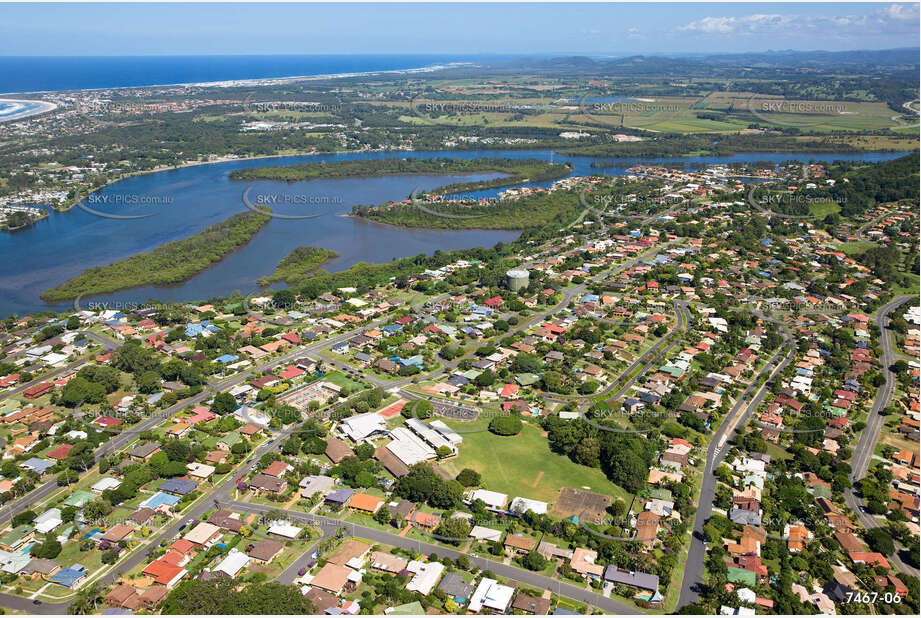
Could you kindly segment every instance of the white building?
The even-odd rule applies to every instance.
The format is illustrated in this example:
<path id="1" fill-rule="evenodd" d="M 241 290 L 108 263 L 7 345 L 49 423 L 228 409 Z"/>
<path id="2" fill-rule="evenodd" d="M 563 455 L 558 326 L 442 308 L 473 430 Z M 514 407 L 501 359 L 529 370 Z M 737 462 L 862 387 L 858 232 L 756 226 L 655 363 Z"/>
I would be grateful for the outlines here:
<path id="1" fill-rule="evenodd" d="M 443 564 L 436 562 L 430 562 L 424 563 L 417 561 L 411 561 L 407 566 L 407 570 L 414 573 L 413 577 L 406 585 L 406 590 L 417 591 L 425 595 L 429 595 L 440 580 L 445 568 Z"/>
<path id="2" fill-rule="evenodd" d="M 500 613 L 505 613 L 511 602 L 514 594 L 514 588 L 498 584 L 496 580 L 483 577 L 473 594 L 469 603 L 468 608 L 469 612 L 478 613 L 484 607 L 488 608 Z"/>
<path id="3" fill-rule="evenodd" d="M 384 419 L 378 414 L 370 412 L 353 416 L 342 420 L 339 424 L 339 431 L 353 440 L 353 441 L 358 442 L 378 433 L 386 433 L 386 424 Z"/>
<path id="4" fill-rule="evenodd" d="M 234 548 L 227 555 L 224 559 L 214 570 L 216 572 L 222 572 L 233 578 L 244 568 L 250 563 L 250 558 L 244 553 Z"/>
<path id="5" fill-rule="evenodd" d="M 503 510 L 508 502 L 508 495 L 483 489 L 477 489 L 469 493 L 469 498 L 471 502 L 478 500 L 482 500 L 486 506 L 488 508 L 492 510 Z"/>
<path id="6" fill-rule="evenodd" d="M 546 514 L 548 509 L 548 504 L 540 501 L 519 497 L 515 497 L 512 501 L 509 507 L 510 511 L 517 514 L 522 515 L 528 511 L 531 511 L 536 514 Z"/>

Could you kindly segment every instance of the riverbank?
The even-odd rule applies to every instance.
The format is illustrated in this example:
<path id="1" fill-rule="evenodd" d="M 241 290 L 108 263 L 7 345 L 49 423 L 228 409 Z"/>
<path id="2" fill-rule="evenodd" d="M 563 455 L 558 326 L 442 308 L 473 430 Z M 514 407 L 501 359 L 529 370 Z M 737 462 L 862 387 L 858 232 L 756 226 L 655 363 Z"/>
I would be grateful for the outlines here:
<path id="1" fill-rule="evenodd" d="M 248 212 L 234 215 L 222 223 L 209 227 L 199 234 L 186 239 L 165 244 L 148 253 L 136 255 L 106 266 L 89 268 L 80 275 L 42 293 L 41 298 L 48 303 L 68 300 L 85 296 L 108 293 L 149 285 L 169 285 L 186 281 L 249 242 L 271 219 L 271 215 Z"/>

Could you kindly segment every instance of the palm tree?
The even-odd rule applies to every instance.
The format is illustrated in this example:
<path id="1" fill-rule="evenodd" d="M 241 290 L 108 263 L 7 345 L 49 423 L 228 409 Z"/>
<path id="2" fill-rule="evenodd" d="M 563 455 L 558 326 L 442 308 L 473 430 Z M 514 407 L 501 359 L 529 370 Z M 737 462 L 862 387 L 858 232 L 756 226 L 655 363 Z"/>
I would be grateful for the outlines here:
<path id="1" fill-rule="evenodd" d="M 79 590 L 77 597 L 71 604 L 68 609 L 68 613 L 72 615 L 86 615 L 95 613 L 97 606 L 102 600 L 102 594 L 97 584 L 94 584 L 86 588 Z"/>

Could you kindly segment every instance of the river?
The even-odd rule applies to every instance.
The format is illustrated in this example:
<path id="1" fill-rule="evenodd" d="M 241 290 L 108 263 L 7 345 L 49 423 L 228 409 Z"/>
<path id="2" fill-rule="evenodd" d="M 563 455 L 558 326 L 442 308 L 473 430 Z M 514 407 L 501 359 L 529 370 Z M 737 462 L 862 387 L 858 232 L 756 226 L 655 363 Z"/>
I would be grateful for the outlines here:
<path id="1" fill-rule="evenodd" d="M 203 300 L 237 291 L 250 294 L 258 289 L 257 278 L 271 273 L 278 261 L 298 246 L 312 245 L 334 250 L 340 255 L 324 267 L 331 272 L 344 270 L 358 262 L 381 262 L 422 253 L 492 245 L 516 239 L 518 231 L 452 231 L 394 228 L 344 216 L 355 205 L 405 199 L 416 189 L 430 189 L 454 182 L 492 178 L 496 175 L 423 175 L 322 180 L 288 183 L 263 181 L 252 183 L 229 180 L 228 173 L 237 169 L 302 162 L 404 157 L 429 158 L 438 156 L 461 158 L 488 157 L 532 158 L 573 163 L 573 175 L 620 175 L 637 163 L 677 166 L 762 161 L 810 160 L 848 160 L 881 161 L 903 156 L 895 153 L 854 155 L 820 154 L 794 156 L 787 153 L 752 153 L 725 157 L 653 158 L 626 161 L 617 167 L 599 169 L 590 167 L 595 158 L 565 156 L 546 150 L 532 151 L 469 151 L 465 152 L 361 153 L 295 156 L 200 165 L 132 177 L 110 185 L 82 202 L 90 210 L 122 216 L 149 215 L 138 219 L 115 219 L 98 216 L 81 208 L 55 214 L 18 233 L 0 233 L 0 317 L 50 309 L 66 310 L 74 306 L 72 302 L 49 306 L 40 299 L 41 293 L 93 266 L 105 265 L 197 233 L 235 213 L 247 211 L 241 196 L 247 188 L 251 203 L 268 202 L 275 213 L 293 216 L 320 215 L 301 219 L 275 218 L 244 247 L 181 285 L 154 288 L 147 286 L 82 300 L 130 305 L 153 299 L 168 302 Z M 494 196 L 499 189 L 481 193 Z M 552 180 L 535 184 L 549 186 Z"/>

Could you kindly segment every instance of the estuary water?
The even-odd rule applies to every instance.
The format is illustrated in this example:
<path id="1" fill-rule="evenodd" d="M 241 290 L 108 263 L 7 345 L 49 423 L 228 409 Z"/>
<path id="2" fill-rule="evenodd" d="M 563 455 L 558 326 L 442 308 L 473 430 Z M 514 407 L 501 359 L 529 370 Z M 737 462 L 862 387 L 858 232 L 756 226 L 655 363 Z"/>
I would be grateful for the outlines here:
<path id="1" fill-rule="evenodd" d="M 495 174 L 455 175 L 416 175 L 368 178 L 327 179 L 292 183 L 260 181 L 255 183 L 229 180 L 228 173 L 237 169 L 302 162 L 407 157 L 424 158 L 439 157 L 468 158 L 487 157 L 531 158 L 573 163 L 573 175 L 623 175 L 627 168 L 642 163 L 677 167 L 738 162 L 799 160 L 808 161 L 856 160 L 877 162 L 902 156 L 898 153 L 859 155 L 817 154 L 793 156 L 788 153 L 752 153 L 733 156 L 630 160 L 602 169 L 590 167 L 594 158 L 564 156 L 551 151 L 400 152 L 294 156 L 199 165 L 132 177 L 113 184 L 84 199 L 83 206 L 51 216 L 20 232 L 0 234 L 0 316 L 74 307 L 72 302 L 49 306 L 40 299 L 40 294 L 91 267 L 105 265 L 192 235 L 247 208 L 242 198 L 245 190 L 251 203 L 267 203 L 276 213 L 298 218 L 273 218 L 247 245 L 184 283 L 168 287 L 147 286 L 82 300 L 85 305 L 89 301 L 134 304 L 153 299 L 170 302 L 202 300 L 235 292 L 252 293 L 258 288 L 257 279 L 271 273 L 279 261 L 296 247 L 310 245 L 334 250 L 340 255 L 323 268 L 335 273 L 359 262 L 383 263 L 396 258 L 513 241 L 519 234 L 514 231 L 405 229 L 377 224 L 345 216 L 356 205 L 406 199 L 416 190 L 425 190 L 455 182 L 494 178 Z M 145 218 L 115 219 L 94 215 L 89 210 L 125 217 Z M 492 196 L 505 188 L 480 192 L 482 196 Z M 547 181 L 533 184 L 549 186 L 553 181 Z"/>

